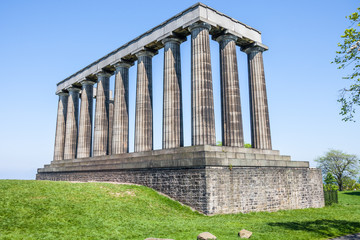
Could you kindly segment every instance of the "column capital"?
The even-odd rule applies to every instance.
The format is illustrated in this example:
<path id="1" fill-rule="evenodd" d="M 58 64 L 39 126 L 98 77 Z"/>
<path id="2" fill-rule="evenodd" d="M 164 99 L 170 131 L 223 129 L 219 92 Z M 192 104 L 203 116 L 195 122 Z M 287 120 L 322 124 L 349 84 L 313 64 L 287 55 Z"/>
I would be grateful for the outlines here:
<path id="1" fill-rule="evenodd" d="M 115 63 L 114 66 L 117 72 L 120 68 L 129 68 L 134 65 L 134 63 L 129 61 L 122 61 Z"/>
<path id="2" fill-rule="evenodd" d="M 166 37 L 166 38 L 160 41 L 164 44 L 166 44 L 168 42 L 172 42 L 180 44 L 186 41 L 186 38 L 184 38 L 173 36 L 168 36 L 170 37 Z"/>
<path id="3" fill-rule="evenodd" d="M 112 75 L 113 74 L 105 71 L 101 71 L 95 74 L 98 78 L 101 77 L 111 77 Z"/>
<path id="4" fill-rule="evenodd" d="M 61 92 L 56 93 L 56 95 L 61 96 L 68 96 L 69 94 L 66 90 L 62 90 Z"/>
<path id="5" fill-rule="evenodd" d="M 211 29 L 211 25 L 207 23 L 203 22 L 197 22 L 192 24 L 188 27 L 188 29 L 191 33 L 194 29 L 198 28 L 201 28 L 209 30 Z"/>
<path id="6" fill-rule="evenodd" d="M 138 58 L 142 56 L 146 56 L 151 57 L 156 56 L 154 55 L 158 54 L 158 51 L 156 51 L 148 49 L 143 49 L 135 53 L 136 57 Z"/>
<path id="7" fill-rule="evenodd" d="M 70 92 L 80 92 L 81 90 L 82 89 L 76 86 L 70 86 L 70 87 L 66 89 Z"/>
<path id="8" fill-rule="evenodd" d="M 95 85 L 93 84 L 97 83 L 91 80 L 85 79 L 81 81 L 80 82 L 80 83 L 82 86 L 87 85 Z"/>
<path id="9" fill-rule="evenodd" d="M 223 34 L 219 36 L 217 36 L 214 40 L 220 43 L 221 42 L 225 40 L 231 41 L 235 41 L 236 42 L 239 37 L 235 36 L 235 35 L 227 33 L 226 33 L 224 34 Z"/>
<path id="10" fill-rule="evenodd" d="M 267 46 L 263 44 L 258 42 L 255 42 L 251 44 L 246 46 L 241 47 L 241 51 L 242 51 L 248 54 L 252 52 L 263 52 L 268 50 L 268 47 Z"/>

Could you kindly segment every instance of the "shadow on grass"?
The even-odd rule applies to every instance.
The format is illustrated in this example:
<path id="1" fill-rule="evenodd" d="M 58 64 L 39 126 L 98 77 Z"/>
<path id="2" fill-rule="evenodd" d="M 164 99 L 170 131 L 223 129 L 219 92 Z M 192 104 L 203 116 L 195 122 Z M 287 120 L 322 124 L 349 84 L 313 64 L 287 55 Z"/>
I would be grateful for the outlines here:
<path id="1" fill-rule="evenodd" d="M 308 221 L 284 222 L 280 222 L 270 223 L 267 225 L 284 228 L 290 230 L 298 230 L 312 232 L 316 233 L 324 237 L 331 237 L 338 234 L 348 234 L 360 232 L 360 222 L 356 222 L 343 220 L 330 220 L 322 219 L 324 220 Z"/>
<path id="2" fill-rule="evenodd" d="M 348 192 L 342 194 L 357 196 L 360 196 L 360 191 L 356 191 L 358 192 Z"/>

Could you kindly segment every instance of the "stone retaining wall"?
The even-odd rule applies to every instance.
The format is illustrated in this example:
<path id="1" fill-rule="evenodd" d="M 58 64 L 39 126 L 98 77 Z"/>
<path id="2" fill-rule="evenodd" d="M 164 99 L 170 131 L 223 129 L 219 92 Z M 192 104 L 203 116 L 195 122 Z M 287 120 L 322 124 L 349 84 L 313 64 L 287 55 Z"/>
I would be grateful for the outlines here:
<path id="1" fill-rule="evenodd" d="M 242 212 L 243 213 L 254 211 L 275 211 L 283 209 L 299 209 L 312 207 L 317 208 L 324 206 L 321 173 L 319 169 L 301 168 L 271 167 L 211 167 L 207 166 L 202 168 L 155 168 L 130 170 L 99 171 L 63 172 L 50 172 L 38 173 L 36 179 L 41 180 L 66 181 L 108 181 L 140 184 L 150 187 L 171 197 L 205 214 L 234 213 Z"/>

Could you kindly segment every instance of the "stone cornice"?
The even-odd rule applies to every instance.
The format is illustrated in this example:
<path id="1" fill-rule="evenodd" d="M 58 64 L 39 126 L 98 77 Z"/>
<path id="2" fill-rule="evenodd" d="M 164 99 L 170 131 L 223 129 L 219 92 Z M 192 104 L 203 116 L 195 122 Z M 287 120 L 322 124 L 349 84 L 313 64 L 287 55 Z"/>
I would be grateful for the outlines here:
<path id="1" fill-rule="evenodd" d="M 109 66 L 112 66 L 123 59 L 131 61 L 137 60 L 135 54 L 146 47 L 151 48 L 155 51 L 160 49 L 164 46 L 161 41 L 165 38 L 173 35 L 177 35 L 181 37 L 185 37 L 191 33 L 186 29 L 192 24 L 200 21 L 211 25 L 211 30 L 210 34 L 215 34 L 225 29 L 232 32 L 235 35 L 241 38 L 241 42 L 237 42 L 238 45 L 247 45 L 256 42 L 261 43 L 261 33 L 257 30 L 230 17 L 220 12 L 201 3 L 198 3 L 185 10 L 127 43 L 94 62 L 65 79 L 57 84 L 57 93 L 73 84 L 75 84 L 91 75 L 94 75 Z"/>

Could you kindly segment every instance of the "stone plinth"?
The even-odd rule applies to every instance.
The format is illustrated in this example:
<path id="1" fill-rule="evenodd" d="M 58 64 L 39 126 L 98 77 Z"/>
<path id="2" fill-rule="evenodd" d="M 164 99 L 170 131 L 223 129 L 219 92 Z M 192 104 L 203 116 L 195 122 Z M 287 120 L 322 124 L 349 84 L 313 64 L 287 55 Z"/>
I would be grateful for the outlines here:
<path id="1" fill-rule="evenodd" d="M 279 151 L 215 146 L 194 146 L 180 148 L 114 155 L 68 160 L 58 160 L 38 170 L 37 179 L 42 180 L 83 181 L 100 181 L 123 182 L 145 185 L 163 193 L 206 214 L 230 213 L 258 211 L 276 211 L 282 209 L 295 209 L 324 206 L 321 173 L 319 169 L 310 169 L 308 162 L 292 161 L 289 156 L 280 155 Z"/>

